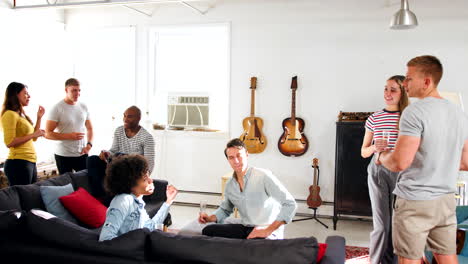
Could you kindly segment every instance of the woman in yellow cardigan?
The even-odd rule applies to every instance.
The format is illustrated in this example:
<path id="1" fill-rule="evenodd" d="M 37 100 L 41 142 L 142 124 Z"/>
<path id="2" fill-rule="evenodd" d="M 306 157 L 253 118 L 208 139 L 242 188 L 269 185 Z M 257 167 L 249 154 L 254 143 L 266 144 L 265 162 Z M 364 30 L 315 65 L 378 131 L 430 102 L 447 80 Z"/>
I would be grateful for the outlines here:
<path id="1" fill-rule="evenodd" d="M 36 154 L 33 143 L 39 137 L 44 136 L 44 130 L 40 130 L 41 120 L 45 111 L 43 107 L 39 106 L 35 128 L 32 121 L 26 114 L 23 108 L 29 104 L 30 97 L 26 85 L 12 81 L 8 86 L 5 93 L 5 97 L 1 114 L 1 119 L 4 135 L 4 141 L 9 150 L 9 155 L 4 166 L 4 171 L 9 181 L 10 186 L 17 185 L 26 185 L 35 182 L 37 179 Z"/>

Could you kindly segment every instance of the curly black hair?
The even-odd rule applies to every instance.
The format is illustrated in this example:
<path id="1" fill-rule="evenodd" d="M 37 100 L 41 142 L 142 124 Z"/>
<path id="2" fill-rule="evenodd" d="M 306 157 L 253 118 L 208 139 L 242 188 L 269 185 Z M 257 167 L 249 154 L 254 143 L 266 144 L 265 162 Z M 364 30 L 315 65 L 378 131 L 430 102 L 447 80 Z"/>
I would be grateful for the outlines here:
<path id="1" fill-rule="evenodd" d="M 106 171 L 106 175 L 104 183 L 106 191 L 112 195 L 116 195 L 124 193 L 131 194 L 131 189 L 137 185 L 137 181 L 142 178 L 149 170 L 147 161 L 145 157 L 141 155 L 132 154 L 130 155 L 122 155 L 115 158 L 112 161 L 107 167 Z"/>

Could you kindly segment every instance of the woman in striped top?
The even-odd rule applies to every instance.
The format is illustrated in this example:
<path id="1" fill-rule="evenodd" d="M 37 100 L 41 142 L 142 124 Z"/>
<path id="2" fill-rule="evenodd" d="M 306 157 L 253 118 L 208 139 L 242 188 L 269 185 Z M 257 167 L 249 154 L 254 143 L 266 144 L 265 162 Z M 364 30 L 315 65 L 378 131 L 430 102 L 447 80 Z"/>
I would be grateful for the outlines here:
<path id="1" fill-rule="evenodd" d="M 370 244 L 369 251 L 371 264 L 388 263 L 397 263 L 397 258 L 393 252 L 391 233 L 391 227 L 393 196 L 392 192 L 394 190 L 398 174 L 390 171 L 381 165 L 375 164 L 376 154 L 387 149 L 393 150 L 398 137 L 398 126 L 401 113 L 409 103 L 408 97 L 403 84 L 404 76 L 397 75 L 388 79 L 384 91 L 385 109 L 376 112 L 367 119 L 365 126 L 366 130 L 361 151 L 361 155 L 365 158 L 374 156 L 368 167 L 368 184 L 373 216 L 373 230 L 370 235 Z"/>

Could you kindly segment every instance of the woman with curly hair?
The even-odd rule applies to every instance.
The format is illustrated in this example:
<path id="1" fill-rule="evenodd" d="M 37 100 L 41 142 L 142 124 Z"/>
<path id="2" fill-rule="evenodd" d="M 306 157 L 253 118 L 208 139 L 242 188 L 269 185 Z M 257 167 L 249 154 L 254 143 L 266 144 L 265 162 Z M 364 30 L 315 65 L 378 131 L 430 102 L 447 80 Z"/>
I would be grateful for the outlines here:
<path id="1" fill-rule="evenodd" d="M 154 190 L 153 181 L 149 174 L 148 164 L 145 158 L 140 155 L 124 155 L 115 159 L 109 164 L 106 172 L 105 187 L 110 194 L 115 195 L 111 202 L 106 214 L 106 220 L 100 234 L 99 241 L 109 240 L 136 229 L 147 228 L 152 231 L 156 228 L 158 224 L 162 224 L 168 214 L 170 206 L 177 195 L 177 189 L 171 185 L 167 187 L 166 194 L 167 200 L 161 207 L 153 218 L 150 218 L 145 209 L 145 203 L 143 200 L 143 195 L 151 195 Z"/>

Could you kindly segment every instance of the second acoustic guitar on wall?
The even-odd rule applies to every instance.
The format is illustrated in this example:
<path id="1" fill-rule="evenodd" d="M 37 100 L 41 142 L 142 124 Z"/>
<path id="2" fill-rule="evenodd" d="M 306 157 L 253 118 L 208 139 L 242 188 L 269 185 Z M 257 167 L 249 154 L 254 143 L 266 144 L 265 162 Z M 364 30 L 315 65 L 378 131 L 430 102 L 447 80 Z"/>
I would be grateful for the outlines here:
<path id="1" fill-rule="evenodd" d="M 297 76 L 293 76 L 291 84 L 292 96 L 291 117 L 284 119 L 282 123 L 283 133 L 278 141 L 278 146 L 279 150 L 283 155 L 288 156 L 300 156 L 306 153 L 309 144 L 308 140 L 303 131 L 305 126 L 305 123 L 303 119 L 296 116 L 296 100 L 297 80 Z"/>

